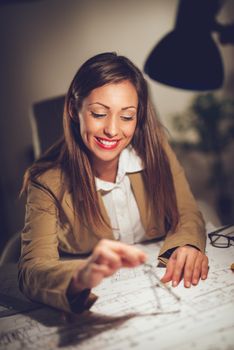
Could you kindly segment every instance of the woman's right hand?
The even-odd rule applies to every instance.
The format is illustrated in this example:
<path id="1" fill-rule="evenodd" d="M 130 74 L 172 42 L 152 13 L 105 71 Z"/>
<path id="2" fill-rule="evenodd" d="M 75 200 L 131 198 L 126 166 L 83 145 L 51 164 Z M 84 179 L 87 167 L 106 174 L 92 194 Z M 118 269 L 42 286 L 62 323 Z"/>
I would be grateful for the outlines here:
<path id="1" fill-rule="evenodd" d="M 75 272 L 69 287 L 68 291 L 70 295 L 74 295 L 81 291 L 85 289 L 90 289 L 98 285 L 104 278 L 112 275 L 119 269 L 123 267 L 135 267 L 145 262 L 147 258 L 147 256 L 144 252 L 137 248 L 118 241 L 114 241 L 105 239 L 102 239 L 96 246 L 93 251 L 92 255 L 86 260 L 82 268 Z"/>

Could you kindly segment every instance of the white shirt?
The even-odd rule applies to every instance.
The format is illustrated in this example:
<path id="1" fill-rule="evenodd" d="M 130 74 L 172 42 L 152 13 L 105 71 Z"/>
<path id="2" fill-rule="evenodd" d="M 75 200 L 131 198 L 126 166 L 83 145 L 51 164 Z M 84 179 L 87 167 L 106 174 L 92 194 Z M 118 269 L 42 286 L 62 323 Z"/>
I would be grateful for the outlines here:
<path id="1" fill-rule="evenodd" d="M 141 222 L 139 210 L 133 193 L 131 187 L 130 180 L 126 173 L 134 173 L 143 170 L 143 165 L 141 160 L 132 147 L 130 146 L 122 151 L 120 155 L 117 174 L 115 183 L 107 182 L 95 177 L 97 191 L 102 190 L 102 198 L 108 215 L 110 220 L 113 232 L 115 238 L 128 244 L 131 244 L 142 241 L 147 238 L 145 235 L 145 231 Z"/>

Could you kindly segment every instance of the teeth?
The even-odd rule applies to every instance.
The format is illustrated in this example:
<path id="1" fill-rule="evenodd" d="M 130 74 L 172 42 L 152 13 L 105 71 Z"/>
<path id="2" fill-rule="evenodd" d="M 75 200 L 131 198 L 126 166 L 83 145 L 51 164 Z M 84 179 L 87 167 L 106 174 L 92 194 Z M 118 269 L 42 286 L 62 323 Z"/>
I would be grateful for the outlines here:
<path id="1" fill-rule="evenodd" d="M 103 140 L 98 138 L 98 141 L 103 144 L 107 146 L 112 146 L 116 144 L 118 142 L 116 141 L 111 141 Z"/>

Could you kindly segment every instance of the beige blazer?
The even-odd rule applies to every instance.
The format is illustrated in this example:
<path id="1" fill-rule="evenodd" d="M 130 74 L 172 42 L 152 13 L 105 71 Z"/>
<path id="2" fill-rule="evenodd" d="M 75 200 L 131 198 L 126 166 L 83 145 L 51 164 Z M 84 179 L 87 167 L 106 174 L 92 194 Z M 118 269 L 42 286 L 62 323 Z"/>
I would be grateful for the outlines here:
<path id="1" fill-rule="evenodd" d="M 81 268 L 84 263 L 84 254 L 90 253 L 101 238 L 115 240 L 111 229 L 94 232 L 90 229 L 81 225 L 74 213 L 71 196 L 67 190 L 60 199 L 59 194 L 62 185 L 63 186 L 60 170 L 49 170 L 40 177 L 39 181 L 49 189 L 48 191 L 33 183 L 29 186 L 27 199 L 25 224 L 22 234 L 22 250 L 19 265 L 19 285 L 21 289 L 30 299 L 41 302 L 66 311 L 82 311 L 91 307 L 96 298 L 90 291 L 85 291 L 73 301 L 68 300 L 66 292 L 72 276 L 75 270 Z M 139 210 L 141 219 L 148 239 L 165 237 L 164 243 L 159 254 L 159 259 L 162 263 L 167 264 L 167 251 L 174 248 L 188 244 L 192 245 L 204 252 L 206 239 L 204 222 L 201 214 L 198 210 L 197 206 L 186 179 L 183 170 L 170 146 L 166 142 L 165 149 L 169 159 L 175 186 L 180 218 L 176 232 L 165 232 L 163 226 L 162 219 L 155 216 L 148 204 L 141 173 L 128 174 Z M 105 219 L 109 221 L 100 192 L 98 193 L 99 201 L 102 213 Z M 65 258 L 60 257 L 62 252 L 71 254 Z M 60 210 L 56 204 L 59 199 Z"/>

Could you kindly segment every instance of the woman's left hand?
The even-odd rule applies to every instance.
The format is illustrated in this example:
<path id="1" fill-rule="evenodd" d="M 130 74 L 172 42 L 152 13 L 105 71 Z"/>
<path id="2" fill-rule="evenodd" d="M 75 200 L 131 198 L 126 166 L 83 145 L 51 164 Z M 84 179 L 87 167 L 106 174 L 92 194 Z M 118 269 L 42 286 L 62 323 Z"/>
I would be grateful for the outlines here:
<path id="1" fill-rule="evenodd" d="M 197 249 L 190 246 L 177 247 L 170 257 L 167 264 L 166 271 L 164 275 L 161 280 L 164 283 L 172 281 L 172 286 L 175 288 L 184 277 L 184 286 L 188 288 L 192 285 L 197 285 L 200 279 L 205 280 L 208 274 L 208 260 L 207 256 Z"/>

